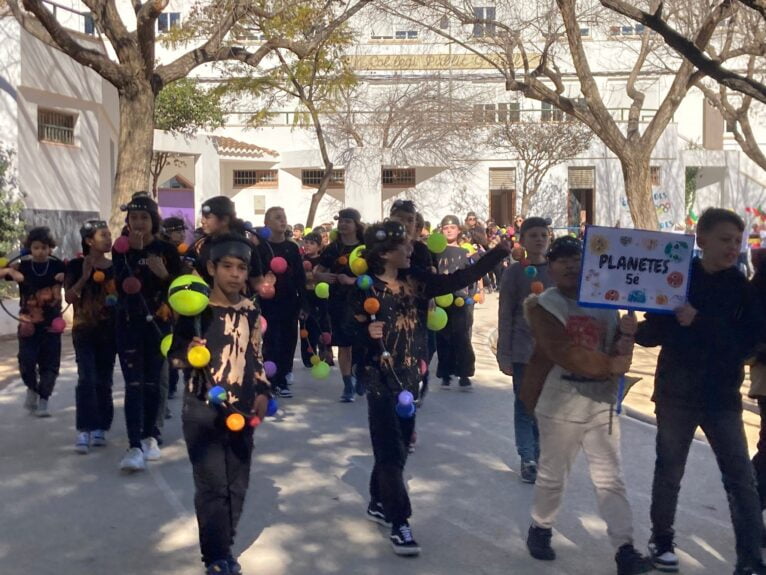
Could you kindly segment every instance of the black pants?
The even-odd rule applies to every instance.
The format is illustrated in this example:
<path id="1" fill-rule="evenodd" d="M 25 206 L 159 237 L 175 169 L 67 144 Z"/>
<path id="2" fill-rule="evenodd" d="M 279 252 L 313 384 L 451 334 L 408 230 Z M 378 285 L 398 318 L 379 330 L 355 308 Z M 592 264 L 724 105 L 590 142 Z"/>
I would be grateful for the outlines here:
<path id="1" fill-rule="evenodd" d="M 438 358 L 437 377 L 444 378 L 452 376 L 465 377 L 473 376 L 475 371 L 475 357 L 471 342 L 471 337 L 473 322 L 473 305 L 466 305 L 459 308 L 453 305 L 446 309 L 448 316 L 448 322 L 445 328 L 436 333 L 436 339 Z"/>
<path id="2" fill-rule="evenodd" d="M 712 411 L 708 412 L 658 405 L 656 409 L 657 421 L 656 462 L 652 492 L 651 515 L 653 537 L 672 537 L 679 490 L 691 444 L 697 427 L 702 428 L 716 457 L 729 503 L 735 535 L 738 565 L 749 566 L 760 560 L 762 554 L 760 549 L 762 526 L 761 511 L 752 464 L 749 458 L 741 411 Z"/>
<path id="3" fill-rule="evenodd" d="M 277 367 L 277 373 L 271 380 L 272 385 L 282 388 L 286 387 L 286 375 L 293 372 L 293 360 L 297 346 L 298 334 L 298 323 L 299 307 L 283 302 L 266 301 L 262 306 L 262 312 L 268 324 L 267 330 L 263 337 L 263 351 L 264 359 L 275 363 Z"/>
<path id="4" fill-rule="evenodd" d="M 119 321 L 116 330 L 116 339 L 121 368 L 125 382 L 125 397 L 124 404 L 126 424 L 130 447 L 141 447 L 141 440 L 150 437 L 159 437 L 160 433 L 156 425 L 160 401 L 160 393 L 159 386 L 164 359 L 160 351 L 161 336 L 155 325 L 141 318 L 133 321 Z"/>
<path id="5" fill-rule="evenodd" d="M 761 422 L 757 452 L 752 460 L 756 475 L 757 485 L 762 510 L 766 509 L 766 398 L 758 398 L 758 402 L 760 413 Z"/>
<path id="6" fill-rule="evenodd" d="M 76 428 L 80 431 L 110 430 L 114 412 L 112 395 L 113 375 L 116 351 L 113 327 L 106 333 L 92 329 L 75 329 L 72 333 L 78 371 L 78 381 L 75 392 L 76 398 Z"/>
<path id="7" fill-rule="evenodd" d="M 253 428 L 246 426 L 242 432 L 231 432 L 226 428 L 223 414 L 218 410 L 186 392 L 182 416 L 184 437 L 192 467 L 195 486 L 195 508 L 198 524 L 202 560 L 206 565 L 226 558 L 230 555 L 238 523 L 241 515 L 249 481 L 253 444 Z"/>
<path id="8" fill-rule="evenodd" d="M 19 345 L 18 358 L 21 378 L 26 387 L 34 391 L 43 399 L 48 399 L 53 391 L 59 371 L 61 354 L 61 335 L 57 333 L 52 333 L 42 324 L 36 324 L 33 334 L 27 337 L 18 337 Z"/>
<path id="9" fill-rule="evenodd" d="M 369 485 L 371 501 L 381 503 L 387 519 L 395 525 L 405 522 L 411 515 L 412 511 L 403 476 L 404 467 L 407 459 L 407 447 L 411 440 L 415 424 L 415 417 L 404 419 L 397 416 L 395 409 L 397 399 L 392 392 L 376 393 L 368 392 L 368 417 L 370 434 L 375 462 L 371 475 Z"/>

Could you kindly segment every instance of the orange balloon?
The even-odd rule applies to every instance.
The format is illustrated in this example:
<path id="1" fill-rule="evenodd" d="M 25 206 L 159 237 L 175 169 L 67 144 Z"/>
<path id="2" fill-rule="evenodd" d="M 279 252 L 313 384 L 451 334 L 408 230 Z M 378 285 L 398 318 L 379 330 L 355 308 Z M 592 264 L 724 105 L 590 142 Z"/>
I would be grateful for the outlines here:
<path id="1" fill-rule="evenodd" d="M 245 425 L 245 419 L 241 414 L 237 413 L 233 413 L 226 417 L 226 424 L 228 429 L 235 432 L 241 431 Z"/>
<path id="2" fill-rule="evenodd" d="M 100 270 L 96 270 L 95 272 L 94 270 L 92 277 L 93 281 L 97 283 L 101 283 L 104 282 L 106 277 L 104 272 Z"/>
<path id="3" fill-rule="evenodd" d="M 344 266 L 348 263 L 348 258 L 345 256 L 340 256 L 337 261 L 339 265 Z"/>
<path id="4" fill-rule="evenodd" d="M 380 309 L 380 303 L 378 299 L 371 297 L 364 300 L 364 309 L 368 314 L 372 315 L 377 314 Z"/>
<path id="5" fill-rule="evenodd" d="M 308 338 L 309 335 L 308 330 L 304 329 L 301 329 L 300 332 L 300 338 L 304 339 Z"/>
<path id="6" fill-rule="evenodd" d="M 188 251 L 189 247 L 186 243 L 182 243 L 177 246 L 177 251 L 179 255 L 183 255 Z"/>
<path id="7" fill-rule="evenodd" d="M 530 287 L 533 294 L 539 294 L 543 292 L 545 288 L 543 283 L 539 281 L 535 281 L 533 282 L 532 282 Z"/>

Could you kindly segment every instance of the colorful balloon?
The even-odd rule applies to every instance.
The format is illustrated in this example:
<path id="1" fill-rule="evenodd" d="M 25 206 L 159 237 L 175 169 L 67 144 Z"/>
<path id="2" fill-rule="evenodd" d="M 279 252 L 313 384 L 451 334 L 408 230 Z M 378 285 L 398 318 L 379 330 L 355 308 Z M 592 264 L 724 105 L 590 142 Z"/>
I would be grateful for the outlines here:
<path id="1" fill-rule="evenodd" d="M 122 288 L 125 293 L 129 295 L 133 295 L 139 293 L 142 287 L 141 281 L 137 278 L 133 276 L 129 276 L 123 280 L 122 284 Z"/>
<path id="2" fill-rule="evenodd" d="M 270 398 L 268 401 L 266 415 L 270 417 L 275 415 L 277 413 L 278 409 L 278 403 L 275 398 Z"/>
<path id="3" fill-rule="evenodd" d="M 309 337 L 309 333 L 307 329 L 302 329 L 299 331 L 299 335 L 301 339 L 306 339 Z"/>
<path id="4" fill-rule="evenodd" d="M 356 286 L 361 290 L 365 291 L 369 290 L 372 286 L 373 282 L 372 278 L 368 275 L 360 275 L 356 281 Z M 364 260 L 356 260 L 357 262 Z"/>
<path id="5" fill-rule="evenodd" d="M 118 296 L 115 294 L 108 294 L 105 299 L 105 303 L 108 307 L 112 307 L 116 305 L 118 302 Z"/>
<path id="6" fill-rule="evenodd" d="M 172 345 L 173 336 L 172 333 L 164 336 L 162 340 L 161 339 L 160 350 L 164 358 L 168 356 L 167 355 Z"/>
<path id="7" fill-rule="evenodd" d="M 407 405 L 397 404 L 395 408 L 397 414 L 400 418 L 404 419 L 408 419 L 413 418 L 415 414 L 416 408 L 414 404 Z"/>
<path id="8" fill-rule="evenodd" d="M 352 266 L 357 259 L 362 257 L 361 252 L 365 249 L 365 245 L 362 244 L 354 248 L 350 253 L 348 257 L 349 264 Z"/>
<path id="9" fill-rule="evenodd" d="M 263 282 L 259 284 L 258 289 L 259 296 L 263 299 L 269 300 L 275 298 L 275 289 L 274 285 L 268 282 Z"/>
<path id="10" fill-rule="evenodd" d="M 328 363 L 324 361 L 320 361 L 320 362 L 313 366 L 311 369 L 312 376 L 320 380 L 324 380 L 328 378 L 330 374 L 331 369 Z"/>
<path id="11" fill-rule="evenodd" d="M 268 323 L 264 316 L 262 314 L 259 318 L 260 327 L 261 335 L 265 334 L 268 328 Z"/>
<path id="12" fill-rule="evenodd" d="M 193 367 L 199 369 L 206 367 L 209 363 L 211 359 L 211 354 L 207 347 L 203 346 L 194 346 L 187 353 L 187 362 Z"/>
<path id="13" fill-rule="evenodd" d="M 95 283 L 101 283 L 105 281 L 106 277 L 105 273 L 101 270 L 97 270 L 92 273 L 92 278 Z"/>
<path id="14" fill-rule="evenodd" d="M 288 268 L 288 264 L 286 259 L 280 256 L 278 256 L 271 259 L 270 266 L 271 271 L 278 275 L 286 272 Z"/>
<path id="15" fill-rule="evenodd" d="M 228 400 L 228 394 L 225 388 L 221 386 L 216 385 L 209 390 L 207 394 L 208 401 L 214 405 L 218 405 L 222 404 Z"/>
<path id="16" fill-rule="evenodd" d="M 200 277 L 192 274 L 186 274 L 178 277 L 171 284 L 168 291 L 168 302 L 171 308 L 177 313 L 184 316 L 195 316 L 202 312 L 208 305 L 209 301 L 210 288 Z"/>
<path id="17" fill-rule="evenodd" d="M 258 416 L 254 416 L 249 419 L 248 423 L 250 427 L 255 428 L 259 426 L 262 422 L 262 421 Z"/>
<path id="18" fill-rule="evenodd" d="M 544 285 L 542 282 L 538 281 L 533 281 L 530 287 L 532 293 L 534 294 L 538 294 L 542 293 L 545 289 Z"/>
<path id="19" fill-rule="evenodd" d="M 428 370 L 428 366 L 425 360 L 421 359 L 419 361 L 419 371 L 421 375 L 425 375 Z"/>
<path id="20" fill-rule="evenodd" d="M 188 244 L 187 244 L 183 242 L 177 246 L 177 251 L 179 255 L 185 255 L 189 248 Z"/>
<path id="21" fill-rule="evenodd" d="M 265 361 L 263 365 L 265 374 L 267 378 L 273 378 L 277 373 L 278 369 L 276 364 L 272 361 Z"/>
<path id="22" fill-rule="evenodd" d="M 369 297 L 365 299 L 363 306 L 366 312 L 371 315 L 374 315 L 378 313 L 380 309 L 380 304 L 379 300 L 373 297 Z"/>
<path id="23" fill-rule="evenodd" d="M 320 342 L 325 345 L 329 345 L 332 341 L 332 334 L 329 332 L 322 332 L 320 336 Z"/>
<path id="24" fill-rule="evenodd" d="M 130 244 L 127 236 L 119 236 L 113 244 L 113 250 L 119 254 L 123 254 L 127 253 L 130 248 Z"/>
<path id="25" fill-rule="evenodd" d="M 459 308 L 464 306 L 465 305 L 465 301 L 464 298 L 460 297 L 456 297 L 454 301 L 454 305 Z"/>
<path id="26" fill-rule="evenodd" d="M 414 397 L 412 393 L 406 390 L 404 390 L 398 394 L 398 404 L 400 405 L 407 406 L 412 404 L 414 400 Z"/>
<path id="27" fill-rule="evenodd" d="M 228 429 L 234 432 L 238 432 L 242 430 L 245 426 L 245 420 L 242 414 L 237 413 L 233 413 L 228 415 L 226 419 L 226 425 Z"/>
<path id="28" fill-rule="evenodd" d="M 309 360 L 312 367 L 316 365 L 321 362 L 321 358 L 317 355 L 312 355 Z"/>
<path id="29" fill-rule="evenodd" d="M 66 328 L 66 322 L 63 317 L 60 316 L 53 319 L 50 326 L 50 332 L 55 333 L 62 333 Z"/>
<path id="30" fill-rule="evenodd" d="M 537 276 L 538 275 L 538 271 L 536 267 L 532 265 L 528 265 L 524 270 L 525 275 L 529 278 L 533 278 Z"/>
<path id="31" fill-rule="evenodd" d="M 368 271 L 368 265 L 365 259 L 361 257 L 358 257 L 350 263 L 350 269 L 355 275 L 360 276 Z"/>
<path id="32" fill-rule="evenodd" d="M 325 282 L 319 282 L 315 287 L 315 294 L 318 298 L 323 299 L 328 299 L 330 294 L 330 286 Z"/>
<path id="33" fill-rule="evenodd" d="M 447 245 L 447 240 L 445 235 L 439 232 L 433 232 L 429 237 L 427 241 L 427 246 L 430 251 L 435 254 L 442 253 L 446 249 Z"/>
<path id="34" fill-rule="evenodd" d="M 9 262 L 8 258 L 4 257 L 0 257 L 0 268 L 4 268 L 8 267 Z"/>
<path id="35" fill-rule="evenodd" d="M 427 322 L 427 328 L 433 331 L 440 331 L 447 325 L 448 319 L 447 312 L 442 308 L 438 307 L 428 311 Z"/>
<path id="36" fill-rule="evenodd" d="M 454 294 L 445 294 L 434 298 L 437 305 L 443 308 L 449 307 L 454 301 Z"/>

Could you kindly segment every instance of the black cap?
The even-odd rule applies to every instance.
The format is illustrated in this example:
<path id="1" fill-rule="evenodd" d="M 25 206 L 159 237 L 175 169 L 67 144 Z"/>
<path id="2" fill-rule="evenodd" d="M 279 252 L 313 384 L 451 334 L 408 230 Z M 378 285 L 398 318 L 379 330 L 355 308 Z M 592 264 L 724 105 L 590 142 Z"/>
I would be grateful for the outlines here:
<path id="1" fill-rule="evenodd" d="M 579 239 L 569 236 L 564 236 L 554 240 L 548 250 L 547 257 L 549 261 L 554 261 L 560 258 L 582 255 L 583 249 L 582 243 Z"/>
<path id="2" fill-rule="evenodd" d="M 442 227 L 446 225 L 455 225 L 460 226 L 461 224 L 460 220 L 454 215 L 447 215 L 441 220 L 441 224 L 440 224 Z"/>
<path id="3" fill-rule="evenodd" d="M 185 222 L 182 218 L 178 217 L 167 217 L 162 222 L 162 228 L 165 233 L 169 233 L 177 231 L 183 231 L 187 230 Z"/>
<path id="4" fill-rule="evenodd" d="M 322 244 L 322 238 L 320 234 L 315 232 L 311 232 L 305 235 L 304 234 L 303 241 L 306 242 L 312 242 L 317 244 L 320 245 Z"/>
<path id="5" fill-rule="evenodd" d="M 210 243 L 209 257 L 210 261 L 216 262 L 222 258 L 228 256 L 237 258 L 248 264 L 250 263 L 252 254 L 252 244 L 243 237 L 232 235 L 222 237 Z"/>
<path id="6" fill-rule="evenodd" d="M 353 208 L 345 208 L 340 210 L 338 214 L 335 218 L 336 220 L 343 219 L 350 219 L 354 220 L 357 224 L 361 222 L 361 215 L 359 211 Z"/>
<path id="7" fill-rule="evenodd" d="M 549 225 L 549 220 L 545 219 L 541 217 L 530 217 L 524 220 L 520 228 L 520 234 L 523 235 L 528 231 L 533 228 L 547 228 Z"/>
<path id="8" fill-rule="evenodd" d="M 143 191 L 140 191 L 133 194 L 129 203 L 121 205 L 121 210 L 126 212 L 139 211 L 143 211 L 152 214 L 159 214 L 159 209 L 157 204 L 147 192 Z"/>
<path id="9" fill-rule="evenodd" d="M 415 204 L 412 200 L 402 199 L 398 199 L 393 202 L 390 211 L 390 216 L 397 212 L 403 212 L 408 213 L 415 214 L 417 210 L 416 209 Z"/>
<path id="10" fill-rule="evenodd" d="M 474 217 L 475 218 L 477 217 L 475 212 L 473 211 L 469 211 L 466 216 L 466 219 L 470 217 Z"/>
<path id="11" fill-rule="evenodd" d="M 401 223 L 390 220 L 386 220 L 367 227 L 364 234 L 364 243 L 368 251 L 387 242 L 395 242 L 404 241 L 406 234 L 404 227 Z"/>
<path id="12" fill-rule="evenodd" d="M 235 205 L 231 199 L 225 196 L 215 196 L 204 201 L 201 207 L 201 212 L 204 214 L 212 214 L 220 217 L 227 216 L 236 217 L 236 209 Z"/>
<path id="13" fill-rule="evenodd" d="M 101 229 L 108 228 L 108 223 L 103 220 L 92 219 L 87 221 L 81 226 L 80 231 L 81 238 L 84 239 L 90 237 L 96 230 Z"/>

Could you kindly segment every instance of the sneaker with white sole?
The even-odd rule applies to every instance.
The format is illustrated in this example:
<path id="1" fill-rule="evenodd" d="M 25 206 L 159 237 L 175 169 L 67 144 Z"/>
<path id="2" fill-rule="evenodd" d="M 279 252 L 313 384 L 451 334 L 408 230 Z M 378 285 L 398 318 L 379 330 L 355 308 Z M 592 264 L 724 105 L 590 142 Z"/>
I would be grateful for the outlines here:
<path id="1" fill-rule="evenodd" d="M 655 569 L 662 572 L 668 572 L 673 573 L 679 571 L 679 561 L 677 556 L 674 551 L 675 547 L 672 538 L 664 537 L 656 537 L 651 540 L 648 545 L 649 555 L 653 564 Z"/>
<path id="2" fill-rule="evenodd" d="M 82 454 L 87 454 L 89 451 L 91 441 L 90 440 L 90 433 L 86 431 L 84 432 L 80 432 L 78 433 L 75 445 L 75 452 Z"/>
<path id="3" fill-rule="evenodd" d="M 276 387 L 278 388 L 274 389 L 274 393 L 277 397 L 284 398 L 293 398 L 293 393 L 286 387 Z"/>
<path id="4" fill-rule="evenodd" d="M 157 439 L 153 437 L 148 437 L 141 441 L 142 445 L 143 455 L 144 459 L 148 461 L 158 461 L 161 457 L 161 451 Z"/>
<path id="5" fill-rule="evenodd" d="M 391 523 L 387 520 L 381 503 L 371 501 L 368 505 L 366 512 L 366 516 L 369 520 L 377 523 L 384 526 L 390 527 Z"/>
<path id="6" fill-rule="evenodd" d="M 134 447 L 127 450 L 127 451 L 120 463 L 120 470 L 128 472 L 134 472 L 146 470 L 146 465 L 144 459 L 144 455 L 141 448 Z"/>
<path id="7" fill-rule="evenodd" d="M 91 433 L 91 445 L 95 447 L 101 447 L 107 444 L 106 436 L 106 432 L 103 430 L 96 430 Z"/>
<path id="8" fill-rule="evenodd" d="M 27 388 L 25 397 L 24 408 L 33 413 L 37 409 L 39 397 L 38 395 L 34 390 Z"/>
<path id="9" fill-rule="evenodd" d="M 401 524 L 392 526 L 390 540 L 395 554 L 402 556 L 412 556 L 420 554 L 421 550 L 419 546 L 412 536 L 412 531 L 410 525 L 406 522 Z"/>
<path id="10" fill-rule="evenodd" d="M 534 461 L 521 461 L 520 476 L 522 482 L 530 484 L 535 484 L 537 477 L 537 463 Z"/>
<path id="11" fill-rule="evenodd" d="M 37 407 L 34 413 L 35 417 L 44 418 L 50 417 L 51 414 L 48 410 L 48 400 L 46 399 L 40 398 L 38 402 Z"/>

